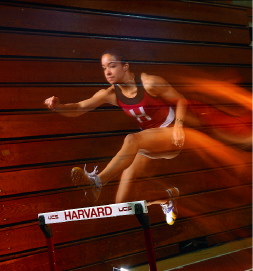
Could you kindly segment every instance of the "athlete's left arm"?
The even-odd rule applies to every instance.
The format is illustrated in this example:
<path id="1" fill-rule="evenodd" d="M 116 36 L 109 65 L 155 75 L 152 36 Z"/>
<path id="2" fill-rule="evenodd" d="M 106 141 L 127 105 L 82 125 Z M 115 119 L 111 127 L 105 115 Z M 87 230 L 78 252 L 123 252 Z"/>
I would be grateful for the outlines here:
<path id="1" fill-rule="evenodd" d="M 184 137 L 183 124 L 185 117 L 187 105 L 187 100 L 177 91 L 164 79 L 162 77 L 150 75 L 146 75 L 148 76 L 144 76 L 143 81 L 145 88 L 152 96 L 161 98 L 162 99 L 166 101 L 170 104 L 174 104 L 176 106 L 175 113 L 175 122 L 173 134 L 173 143 L 178 146 L 183 145 L 184 141 Z"/>

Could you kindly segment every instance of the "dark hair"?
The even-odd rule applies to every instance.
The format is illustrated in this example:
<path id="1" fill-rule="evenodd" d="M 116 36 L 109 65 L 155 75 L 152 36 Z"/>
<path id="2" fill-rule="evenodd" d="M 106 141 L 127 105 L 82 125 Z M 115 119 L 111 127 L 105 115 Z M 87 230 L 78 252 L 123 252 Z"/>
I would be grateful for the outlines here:
<path id="1" fill-rule="evenodd" d="M 105 51 L 102 55 L 102 56 L 106 54 L 111 54 L 109 55 L 115 56 L 118 61 L 122 62 L 122 64 L 126 64 L 124 63 L 128 62 L 125 55 L 118 49 L 114 49 L 116 48 L 113 49 L 109 49 Z"/>

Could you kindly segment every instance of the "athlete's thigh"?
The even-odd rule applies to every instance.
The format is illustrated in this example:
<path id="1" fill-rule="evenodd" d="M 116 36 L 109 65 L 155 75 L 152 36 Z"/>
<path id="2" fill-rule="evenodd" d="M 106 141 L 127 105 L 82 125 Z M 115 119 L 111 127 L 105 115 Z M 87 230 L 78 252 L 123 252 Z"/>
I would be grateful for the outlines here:
<path id="1" fill-rule="evenodd" d="M 140 153 L 150 152 L 151 153 L 155 153 L 168 152 L 172 151 L 173 152 L 181 149 L 172 143 L 172 136 L 173 128 L 171 127 L 166 127 L 164 128 L 157 128 L 149 129 L 136 133 L 137 141 L 138 139 L 138 144 L 140 151 Z"/>

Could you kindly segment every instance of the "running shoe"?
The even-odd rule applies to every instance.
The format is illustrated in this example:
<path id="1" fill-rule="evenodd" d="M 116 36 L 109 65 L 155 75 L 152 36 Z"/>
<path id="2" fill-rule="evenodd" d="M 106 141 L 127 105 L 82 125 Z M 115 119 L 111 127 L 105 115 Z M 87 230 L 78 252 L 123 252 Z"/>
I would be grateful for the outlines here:
<path id="1" fill-rule="evenodd" d="M 78 167 L 74 167 L 71 172 L 71 176 L 72 182 L 76 185 L 89 185 L 90 187 L 91 188 L 87 190 L 85 194 L 86 198 L 91 201 L 97 201 L 100 195 L 102 188 L 102 184 L 100 179 L 98 175 L 97 174 L 97 167 L 95 167 L 93 172 L 89 173 L 86 170 L 86 166 L 85 164 L 84 170 Z"/>
<path id="2" fill-rule="evenodd" d="M 163 211 L 166 216 L 166 220 L 167 224 L 172 225 L 174 224 L 178 214 L 178 211 L 176 207 L 176 199 L 179 195 L 179 189 L 175 187 L 165 190 L 169 193 L 170 198 L 165 204 L 161 204 L 161 206 Z"/>

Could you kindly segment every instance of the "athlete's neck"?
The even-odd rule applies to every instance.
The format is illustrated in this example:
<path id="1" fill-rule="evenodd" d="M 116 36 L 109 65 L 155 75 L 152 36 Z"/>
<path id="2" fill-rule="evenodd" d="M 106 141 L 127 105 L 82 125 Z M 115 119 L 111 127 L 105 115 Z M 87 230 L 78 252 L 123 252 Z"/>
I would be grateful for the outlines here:
<path id="1" fill-rule="evenodd" d="M 124 80 L 124 82 L 116 84 L 122 88 L 133 88 L 131 87 L 136 86 L 135 79 L 135 75 L 133 73 L 129 73 L 129 74 Z"/>
<path id="2" fill-rule="evenodd" d="M 118 86 L 122 91 L 124 95 L 130 98 L 136 95 L 137 91 L 137 88 L 135 80 L 135 75 L 132 73 L 130 73 L 128 77 L 124 82 L 125 83 L 121 83 L 117 84 Z"/>
<path id="3" fill-rule="evenodd" d="M 123 82 L 118 84 L 119 85 L 124 87 L 125 86 L 129 86 L 130 84 L 130 86 L 134 84 L 135 86 L 135 75 L 133 73 L 129 72 L 129 75 L 128 73 L 126 77 L 125 77 Z"/>

